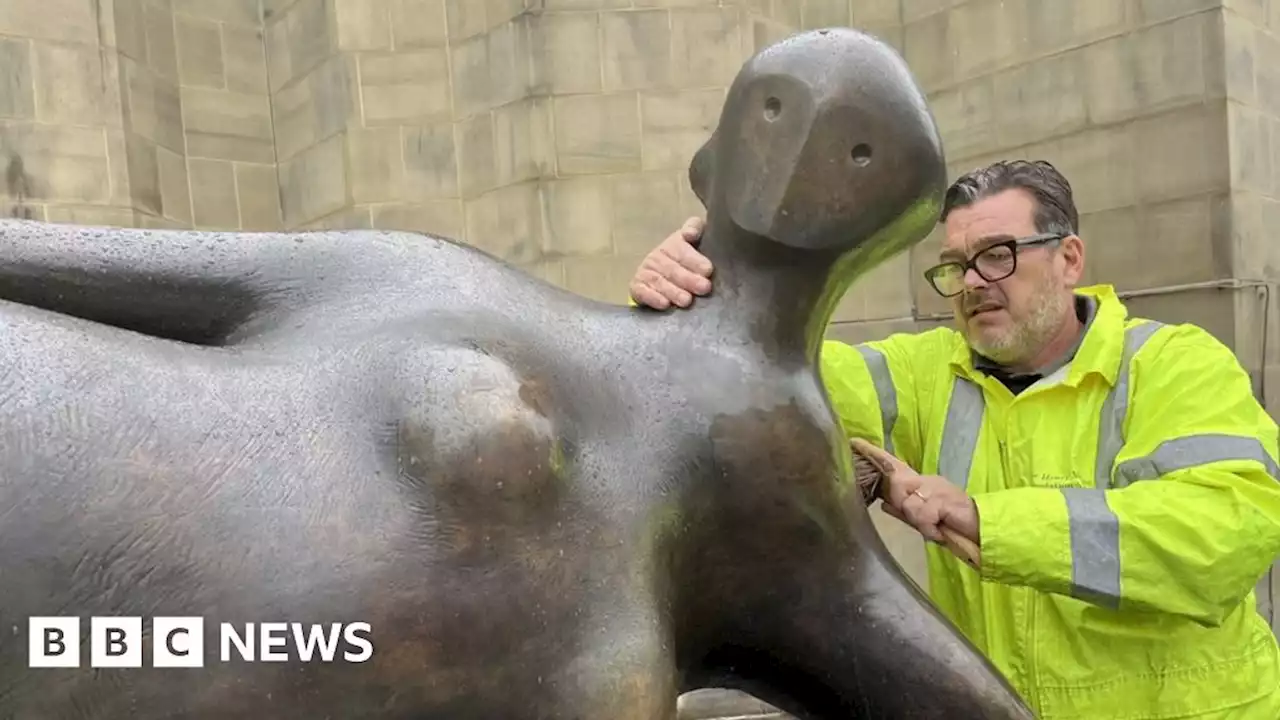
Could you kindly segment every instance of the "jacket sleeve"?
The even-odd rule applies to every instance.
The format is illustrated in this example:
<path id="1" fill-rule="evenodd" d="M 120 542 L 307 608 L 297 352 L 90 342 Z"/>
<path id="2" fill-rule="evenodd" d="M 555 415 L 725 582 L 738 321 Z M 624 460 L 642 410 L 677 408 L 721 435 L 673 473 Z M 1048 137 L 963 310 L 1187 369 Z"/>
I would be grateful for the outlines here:
<path id="1" fill-rule="evenodd" d="M 1075 597 L 1106 608 L 1181 616 L 1205 626 L 1218 626 L 1249 594 L 1280 553 L 1280 474 L 1277 467 L 1277 426 L 1254 397 L 1250 379 L 1229 349 L 1195 325 L 1163 327 L 1133 359 L 1130 371 L 1131 393 L 1123 444 L 1116 459 L 1110 484 L 1097 488 L 1019 488 L 974 497 L 979 509 L 983 578 L 1005 583 L 1025 585 Z"/>
<path id="2" fill-rule="evenodd" d="M 883 340 L 854 345 L 831 340 L 825 341 L 821 351 L 820 372 L 833 408 L 847 437 L 864 439 L 894 454 L 910 465 L 918 466 L 922 454 L 919 427 L 918 397 L 913 370 L 913 358 L 918 356 L 919 335 L 895 334 Z"/>

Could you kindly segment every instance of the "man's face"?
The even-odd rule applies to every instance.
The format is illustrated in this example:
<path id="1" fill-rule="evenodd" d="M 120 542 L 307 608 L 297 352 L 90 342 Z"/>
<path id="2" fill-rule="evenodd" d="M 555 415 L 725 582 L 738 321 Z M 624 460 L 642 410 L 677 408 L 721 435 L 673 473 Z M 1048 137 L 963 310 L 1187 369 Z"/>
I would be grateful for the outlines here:
<path id="1" fill-rule="evenodd" d="M 1016 272 L 1003 279 L 991 283 L 971 268 L 964 275 L 964 292 L 950 298 L 959 330 L 977 352 L 999 363 L 1013 365 L 1030 362 L 1056 335 L 1068 313 L 1073 311 L 1072 290 L 1083 272 L 1083 246 L 1078 237 L 1073 235 L 1059 242 L 1016 248 Z M 952 210 L 946 221 L 941 261 L 963 261 L 994 244 L 1041 235 L 1035 225 L 1035 201 L 1029 193 L 1019 189 L 1010 189 L 982 199 L 969 206 Z"/>

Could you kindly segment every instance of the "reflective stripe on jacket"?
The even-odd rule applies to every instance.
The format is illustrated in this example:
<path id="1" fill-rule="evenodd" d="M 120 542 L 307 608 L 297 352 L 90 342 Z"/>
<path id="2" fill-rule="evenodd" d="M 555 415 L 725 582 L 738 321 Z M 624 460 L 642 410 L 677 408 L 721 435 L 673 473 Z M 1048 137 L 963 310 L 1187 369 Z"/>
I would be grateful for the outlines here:
<path id="1" fill-rule="evenodd" d="M 1280 488 L 1276 425 L 1255 399 L 1249 378 L 1229 349 L 1199 327 L 1132 319 L 1110 286 L 1079 289 L 1098 300 L 1096 315 L 1073 361 L 1015 397 L 1000 382 L 975 370 L 968 347 L 958 332 L 945 328 L 853 346 L 827 341 L 822 350 L 823 381 L 846 433 L 878 443 L 924 474 L 939 474 L 969 491 L 980 509 L 981 575 L 932 543 L 927 550 L 930 594 L 947 616 L 1000 668 L 1044 720 L 1150 720 L 1178 718 L 1260 720 L 1280 719 L 1280 651 L 1274 634 L 1256 610 L 1255 586 L 1280 552 Z"/>

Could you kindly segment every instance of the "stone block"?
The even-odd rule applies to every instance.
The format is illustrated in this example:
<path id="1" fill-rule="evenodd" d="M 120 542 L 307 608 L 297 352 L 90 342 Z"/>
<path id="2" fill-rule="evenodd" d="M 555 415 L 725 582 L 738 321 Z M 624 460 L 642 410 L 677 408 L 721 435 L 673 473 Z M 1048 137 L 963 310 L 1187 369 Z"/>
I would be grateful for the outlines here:
<path id="1" fill-rule="evenodd" d="M 601 57 L 599 38 L 599 13 L 565 12 L 554 12 L 543 15 L 539 22 L 544 38 L 542 57 L 536 60 L 542 64 L 539 70 L 550 91 L 555 94 L 594 93 L 602 90 Z"/>
<path id="2" fill-rule="evenodd" d="M 179 16 L 175 18 L 177 41 L 179 78 L 184 86 L 222 89 L 226 84 L 222 49 L 223 45 L 221 25 L 215 22 L 193 19 Z"/>
<path id="3" fill-rule="evenodd" d="M 129 181 L 130 198 L 134 208 L 139 211 L 156 215 L 160 214 L 161 204 L 159 173 L 156 152 L 157 146 L 152 142 L 137 135 L 126 136 L 126 164 Z"/>
<path id="4" fill-rule="evenodd" d="M 901 0 L 901 21 L 906 24 L 936 14 L 943 14 L 948 10 L 960 4 L 966 0 Z"/>
<path id="5" fill-rule="evenodd" d="M 189 227 L 192 222 L 192 210 L 189 178 L 185 157 L 159 146 L 156 151 L 158 178 L 161 202 L 161 213 L 164 217 Z"/>
<path id="6" fill-rule="evenodd" d="M 613 238 L 615 250 L 618 254 L 643 255 L 651 250 L 675 229 L 680 220 L 676 212 L 679 202 L 676 176 L 669 172 L 621 174 L 612 178 Z"/>
<path id="7" fill-rule="evenodd" d="M 910 254 L 904 252 L 886 261 L 854 282 L 840 299 L 831 318 L 832 322 L 853 321 L 879 321 L 906 318 L 910 318 L 913 308 Z"/>
<path id="8" fill-rule="evenodd" d="M 1220 14 L 1223 39 L 1216 49 L 1224 54 L 1221 60 L 1224 73 L 1224 94 L 1230 99 L 1249 104 L 1257 103 L 1257 93 L 1255 85 L 1256 52 L 1255 41 L 1256 32 L 1253 25 L 1234 13 L 1225 12 Z"/>
<path id="9" fill-rule="evenodd" d="M 106 135 L 107 159 L 109 171 L 109 204 L 125 207 L 131 206 L 130 181 L 128 162 L 128 155 L 125 137 L 123 130 L 119 128 L 107 128 Z"/>
<path id="10" fill-rule="evenodd" d="M 531 36 L 534 24 L 526 14 L 484 33 L 451 45 L 451 68 L 455 115 L 459 120 L 527 96 L 532 88 L 533 61 Z"/>
<path id="11" fill-rule="evenodd" d="M 453 124 L 448 122 L 434 125 L 402 129 L 403 159 L 405 170 L 405 198 L 411 202 L 419 202 L 428 198 L 460 198 L 458 166 Z"/>
<path id="12" fill-rule="evenodd" d="M 511 263 L 520 264 L 534 262 L 540 259 L 543 242 L 543 220 L 541 195 L 538 181 L 503 187 L 489 192 L 475 199 L 465 201 L 466 238 L 468 243 Z"/>
<path id="13" fill-rule="evenodd" d="M 277 156 L 282 160 L 290 159 L 300 151 L 345 129 L 351 120 L 359 117 L 357 76 L 353 58 L 345 56 L 334 56 L 314 69 L 311 73 L 279 91 L 272 98 Z"/>
<path id="14" fill-rule="evenodd" d="M 324 217 L 342 208 L 346 202 L 347 194 L 346 172 L 344 166 L 344 139 L 341 133 L 330 137 L 303 151 L 280 165 L 282 217 L 286 228 L 298 227 Z"/>
<path id="15" fill-rule="evenodd" d="M 752 18 L 751 25 L 751 39 L 749 52 L 745 47 L 743 62 L 751 55 L 793 34 L 795 29 L 783 23 L 767 19 Z"/>
<path id="16" fill-rule="evenodd" d="M 226 25 L 222 27 L 223 50 L 222 55 L 227 90 L 250 94 L 268 94 L 266 59 L 264 41 L 261 31 L 257 29 L 248 29 Z"/>
<path id="17" fill-rule="evenodd" d="M 1274 115 L 1280 115 L 1280 27 L 1271 32 L 1256 31 L 1255 38 L 1257 56 L 1256 77 L 1257 101 L 1262 108 Z"/>
<path id="18" fill-rule="evenodd" d="M 1021 86 L 1012 76 L 995 77 L 987 75 L 935 92 L 930 102 L 948 158 L 954 160 L 987 154 L 1016 143 L 1012 138 L 1006 139 L 1000 132 L 1003 124 L 1013 122 L 1002 117 L 1006 113 L 1016 115 L 1020 110 L 995 103 L 996 80 L 1002 81 L 1002 90 L 1007 95 L 1016 93 Z"/>
<path id="19" fill-rule="evenodd" d="M 1048 160 L 1063 173 L 1071 184 L 1077 207 L 1081 214 L 1134 205 L 1140 186 L 1139 167 L 1145 160 L 1141 147 L 1165 155 L 1171 154 L 1168 147 L 1160 145 L 1158 150 L 1148 145 L 1130 125 L 1118 125 L 1105 128 L 1092 129 L 1066 136 L 1054 141 L 1030 146 L 1025 154 L 1031 158 Z M 1149 183 L 1150 179 L 1142 178 L 1141 183 Z"/>
<path id="20" fill-rule="evenodd" d="M 672 17 L 668 10 L 623 11 L 601 13 L 602 78 L 604 91 L 668 88 L 673 80 L 672 35 Z M 681 72 L 693 72 L 692 68 L 682 65 Z"/>
<path id="21" fill-rule="evenodd" d="M 632 0 L 542 0 L 543 8 L 548 11 L 559 10 L 602 10 L 623 9 L 632 7 Z"/>
<path id="22" fill-rule="evenodd" d="M 465 240 L 465 226 L 463 205 L 460 200 L 439 199 L 421 201 L 413 204 L 403 203 L 376 206 L 372 209 L 373 215 L 373 227 L 380 229 L 397 230 L 422 233 L 461 241 Z"/>
<path id="23" fill-rule="evenodd" d="M 800 29 L 818 29 L 830 27 L 846 27 L 852 24 L 852 3 L 847 0 L 803 0 Z"/>
<path id="24" fill-rule="evenodd" d="M 4 166 L 3 181 L 0 185 L 0 195 L 39 203 L 48 202 L 92 204 L 105 204 L 110 198 L 110 175 L 104 129 L 38 124 L 22 121 L 0 121 L 0 161 Z"/>
<path id="25" fill-rule="evenodd" d="M 147 55 L 147 64 L 159 77 L 174 83 L 179 83 L 178 75 L 176 41 L 174 27 L 174 17 L 171 11 L 145 1 L 142 5 L 142 16 Z"/>
<path id="26" fill-rule="evenodd" d="M 264 163 L 274 161 L 274 136 L 271 115 L 271 104 L 267 96 L 197 88 L 182 88 L 184 126 L 186 130 L 188 154 L 194 157 Z"/>
<path id="27" fill-rule="evenodd" d="M 235 167 L 237 201 L 242 229 L 249 231 L 274 231 L 282 228 L 279 182 L 276 167 L 272 165 L 264 165 L 237 163 Z"/>
<path id="28" fill-rule="evenodd" d="M 1060 0 L 1025 0 L 1025 14 L 1028 46 L 1038 54 L 1083 46 L 1103 38 L 1123 32 L 1127 29 L 1126 7 L 1124 3 L 1113 0 L 1074 0 L 1066 4 Z"/>
<path id="29" fill-rule="evenodd" d="M 459 188 L 462 198 L 469 200 L 474 199 L 498 187 L 493 118 L 491 113 L 486 113 L 473 116 L 457 124 L 455 134 L 457 149 Z"/>
<path id="30" fill-rule="evenodd" d="M 1225 225 L 1215 226 L 1216 207 L 1214 198 L 1208 195 L 1168 201 L 1144 207 L 1139 216 L 1140 232 L 1127 238 L 1108 238 L 1105 242 L 1093 242 L 1089 249 L 1095 256 L 1098 267 L 1112 269 L 1114 276 L 1107 279 L 1120 290 L 1144 289 L 1224 278 L 1231 275 L 1231 239 Z"/>
<path id="31" fill-rule="evenodd" d="M 484 33 L 488 28 L 485 5 L 484 0 L 445 0 L 448 36 L 451 41 L 462 41 Z"/>
<path id="32" fill-rule="evenodd" d="M 328 13 L 327 0 L 298 0 L 276 21 L 267 25 L 266 40 L 269 85 L 272 91 L 278 91 L 291 81 L 309 74 L 318 65 L 331 57 L 337 49 L 336 30 Z"/>
<path id="33" fill-rule="evenodd" d="M 1148 25 L 1213 9 L 1221 6 L 1224 0 L 1137 0 L 1136 7 L 1135 22 L 1141 25 Z"/>
<path id="34" fill-rule="evenodd" d="M 190 182 L 193 213 L 193 225 L 199 229 L 238 230 L 241 224 L 238 202 L 235 167 L 230 161 L 193 158 L 188 161 L 188 170 Z"/>
<path id="35" fill-rule="evenodd" d="M 297 0 L 261 0 L 263 24 L 272 24 L 280 20 L 286 10 L 295 4 Z"/>
<path id="36" fill-rule="evenodd" d="M 800 27 L 803 19 L 802 15 L 805 0 L 787 2 L 783 0 L 775 0 L 770 8 L 769 15 L 771 19 L 784 25 L 794 31 Z"/>
<path id="37" fill-rule="evenodd" d="M 329 0 L 332 5 L 333 21 L 336 28 L 337 49 L 344 51 L 388 50 L 392 49 L 391 14 L 392 0 Z M 421 22 L 415 20 L 409 22 Z"/>
<path id="38" fill-rule="evenodd" d="M 932 14 L 913 20 L 906 20 L 909 16 L 904 5 L 904 24 L 903 47 L 904 57 L 921 87 L 928 93 L 955 82 L 957 76 L 956 69 L 959 52 L 955 45 L 962 40 L 958 34 L 953 38 L 950 13 L 944 12 Z M 971 42 L 982 42 L 982 38 L 965 38 Z"/>
<path id="39" fill-rule="evenodd" d="M 706 9 L 675 9 L 671 11 L 672 54 L 674 61 L 672 84 L 677 87 L 728 87 L 739 71 L 743 60 L 743 35 L 744 15 L 735 6 Z"/>
<path id="40" fill-rule="evenodd" d="M 1085 245 L 1085 272 L 1081 284 L 1093 284 L 1098 283 L 1115 284 L 1123 281 L 1129 270 L 1128 266 L 1116 266 L 1111 261 L 1116 252 L 1108 252 L 1111 248 L 1137 242 L 1141 234 L 1139 230 L 1139 214 L 1136 205 L 1080 214 L 1078 233 Z"/>
<path id="41" fill-rule="evenodd" d="M 160 77 L 152 70 L 126 57 L 121 59 L 120 66 L 125 96 L 123 100 L 123 117 L 125 125 L 129 130 L 159 145 L 176 152 L 183 152 L 185 147 L 180 95 L 178 86 Z"/>
<path id="42" fill-rule="evenodd" d="M 448 56 L 444 48 L 408 52 L 374 53 L 361 55 L 358 62 L 364 123 L 368 125 L 383 125 L 420 124 L 449 119 L 452 114 Z"/>
<path id="43" fill-rule="evenodd" d="M 605 255 L 613 252 L 612 228 L 614 195 L 608 182 L 596 177 L 560 178 L 549 182 L 545 189 L 547 198 L 548 218 L 544 250 L 545 254 L 552 257 Z"/>
<path id="44" fill-rule="evenodd" d="M 1130 35 L 1109 39 L 1085 49 L 1090 119 L 1099 124 L 1114 122 L 1175 107 L 1205 101 L 1208 78 L 1207 70 L 1209 50 L 1218 27 L 1211 14 L 1199 14 L 1148 28 Z"/>
<path id="45" fill-rule="evenodd" d="M 553 138 L 551 101 L 547 98 L 530 98 L 503 106 L 493 111 L 493 150 L 497 185 L 507 185 L 533 179 L 554 176 L 555 152 Z"/>
<path id="46" fill-rule="evenodd" d="M 1277 189 L 1276 168 L 1273 164 L 1272 141 L 1272 120 L 1271 116 L 1254 108 L 1236 103 L 1227 103 L 1228 144 L 1230 148 L 1230 181 L 1232 189 L 1249 190 L 1267 196 L 1275 196 Z"/>
<path id="47" fill-rule="evenodd" d="M 866 27 L 901 25 L 903 21 L 903 3 L 898 0 L 854 0 L 850 1 L 851 9 L 851 22 L 852 26 L 861 28 Z"/>
<path id="48" fill-rule="evenodd" d="M 586 257 L 574 257 L 564 259 L 564 287 L 572 292 L 597 301 L 619 305 L 627 305 L 629 294 L 629 280 L 643 257 L 638 255 L 622 255 L 620 256 Z"/>
<path id="49" fill-rule="evenodd" d="M 988 109 L 975 112 L 990 114 L 990 118 L 972 118 L 973 124 L 986 120 L 996 127 L 986 146 L 978 145 L 982 151 L 992 150 L 990 140 L 996 139 L 1006 147 L 1026 144 L 1083 130 L 1088 123 L 1086 99 L 1086 83 L 1082 51 L 1069 51 L 1061 54 L 1042 58 L 997 73 L 994 79 L 994 98 L 987 98 Z M 980 96 L 972 101 L 982 102 Z M 963 87 L 974 87 L 970 82 Z"/>
<path id="50" fill-rule="evenodd" d="M 103 18 L 114 21 L 109 23 L 114 31 L 116 46 L 122 55 L 145 65 L 147 61 L 147 52 L 142 7 L 143 0 L 113 0 L 112 14 Z"/>
<path id="51" fill-rule="evenodd" d="M 47 208 L 45 218 L 48 222 L 91 226 L 127 228 L 135 226 L 134 211 L 127 207 L 97 206 L 66 206 L 52 205 Z"/>
<path id="52" fill-rule="evenodd" d="M 642 166 L 644 170 L 684 170 L 688 168 L 696 151 L 707 141 L 718 122 L 725 98 L 725 91 L 721 89 L 641 93 L 641 106 Z"/>
<path id="53" fill-rule="evenodd" d="M 351 200 L 358 204 L 398 201 L 404 191 L 404 165 L 400 129 L 395 127 L 383 128 L 350 128 L 346 133 L 346 150 Z"/>
<path id="54" fill-rule="evenodd" d="M 36 116 L 41 122 L 83 125 L 119 125 L 121 111 L 118 78 L 118 63 L 114 55 L 86 46 L 35 42 L 33 46 L 32 76 L 36 89 Z"/>
<path id="55" fill-rule="evenodd" d="M 326 215 L 296 228 L 301 231 L 359 230 L 373 229 L 372 218 L 372 206 L 356 206 L 352 207 L 346 207 Z"/>
<path id="56" fill-rule="evenodd" d="M 444 0 L 391 0 L 391 29 L 394 48 L 398 50 L 418 49 L 430 47 L 444 47 L 448 37 Z"/>
<path id="57" fill-rule="evenodd" d="M 1009 65 L 1031 49 L 1026 40 L 1025 0 L 968 0 L 951 11 L 950 30 L 956 51 L 954 71 L 959 79 Z"/>
<path id="58" fill-rule="evenodd" d="M 558 174 L 565 175 L 632 172 L 641 169 L 641 140 L 638 93 L 626 92 L 612 94 L 563 96 L 554 98 L 554 121 L 556 140 Z"/>
<path id="59" fill-rule="evenodd" d="M 1235 347 L 1234 292 L 1230 290 L 1214 289 L 1192 289 L 1129 297 L 1124 298 L 1131 317 L 1143 317 L 1170 324 L 1187 323 L 1198 325 L 1228 347 Z"/>
<path id="60" fill-rule="evenodd" d="M 170 0 L 174 14 L 224 23 L 237 26 L 253 28 L 260 26 L 263 20 L 259 0 Z"/>
<path id="61" fill-rule="evenodd" d="M 0 35 L 96 45 L 98 41 L 98 21 L 94 4 L 83 0 L 41 0 L 37 2 L 28 2 L 20 0 L 6 0 L 0 3 Z"/>
<path id="62" fill-rule="evenodd" d="M 1151 118 L 1146 118 L 1134 124 L 1137 152 L 1135 157 L 1140 197 L 1147 203 L 1224 189 L 1230 180 L 1228 136 L 1225 103 L 1215 103 L 1210 105 L 1198 105 L 1176 110 Z"/>
<path id="63" fill-rule="evenodd" d="M 182 223 L 159 216 L 144 212 L 138 211 L 134 213 L 135 224 L 138 228 L 155 230 L 164 229 L 190 229 Z"/>
<path id="64" fill-rule="evenodd" d="M 35 91 L 33 71 L 31 60 L 32 42 L 24 39 L 0 38 L 0 67 L 4 68 L 4 72 L 0 74 L 0 118 L 19 119 L 31 119 L 35 117 Z"/>
<path id="65" fill-rule="evenodd" d="M 908 251 L 911 257 L 910 264 L 911 269 L 910 278 L 916 313 L 921 316 L 948 315 L 952 313 L 951 301 L 938 295 L 924 278 L 923 274 L 926 269 L 938 263 L 942 245 L 942 240 L 945 234 L 942 226 L 937 226 L 926 238 Z"/>

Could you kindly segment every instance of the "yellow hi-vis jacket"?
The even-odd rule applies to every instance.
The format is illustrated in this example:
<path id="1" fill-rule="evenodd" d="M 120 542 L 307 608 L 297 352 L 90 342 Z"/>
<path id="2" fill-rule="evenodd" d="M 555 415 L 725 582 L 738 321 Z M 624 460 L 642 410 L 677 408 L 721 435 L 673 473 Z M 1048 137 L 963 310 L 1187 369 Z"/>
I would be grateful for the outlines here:
<path id="1" fill-rule="evenodd" d="M 827 341 L 822 350 L 822 378 L 847 435 L 878 443 L 923 474 L 938 474 L 967 490 L 980 510 L 981 571 L 976 571 L 935 545 L 927 547 L 930 594 L 946 615 L 1002 670 L 1042 720 L 1280 720 L 1280 654 L 1274 634 L 1256 609 L 1254 588 L 1280 551 L 1280 472 L 1277 468 L 1277 426 L 1255 399 L 1249 378 L 1230 351 L 1201 328 L 1129 318 L 1125 307 L 1107 285 L 1077 290 L 1096 299 L 1096 314 L 1073 360 L 1015 397 L 999 381 L 975 370 L 969 348 L 958 332 L 945 328 L 853 346 Z"/>

